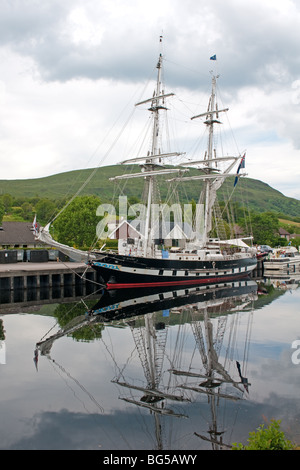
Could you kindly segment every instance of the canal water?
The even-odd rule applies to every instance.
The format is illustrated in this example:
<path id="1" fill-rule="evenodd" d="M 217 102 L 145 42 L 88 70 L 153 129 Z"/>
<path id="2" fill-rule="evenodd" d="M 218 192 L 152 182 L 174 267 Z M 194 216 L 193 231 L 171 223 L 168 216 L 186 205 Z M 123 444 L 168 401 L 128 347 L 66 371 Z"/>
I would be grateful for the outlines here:
<path id="1" fill-rule="evenodd" d="M 292 442 L 300 444 L 300 290 L 296 284 L 260 292 L 254 280 L 238 283 L 173 291 L 98 292 L 83 298 L 67 298 L 49 302 L 46 296 L 36 304 L 1 304 L 0 316 L 0 449 L 13 450 L 139 450 L 199 450 L 227 448 L 234 442 L 246 443 L 250 433 L 261 424 L 268 425 L 271 419 L 281 420 L 281 428 Z"/>

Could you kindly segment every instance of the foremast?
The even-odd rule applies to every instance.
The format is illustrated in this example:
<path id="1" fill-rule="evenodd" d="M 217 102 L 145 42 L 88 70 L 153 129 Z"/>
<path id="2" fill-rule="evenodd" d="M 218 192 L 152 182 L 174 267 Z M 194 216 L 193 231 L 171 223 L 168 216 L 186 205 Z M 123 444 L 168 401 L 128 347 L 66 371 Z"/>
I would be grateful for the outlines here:
<path id="1" fill-rule="evenodd" d="M 158 145 L 160 110 L 163 109 L 167 109 L 164 106 L 164 95 L 162 91 L 161 73 L 162 71 L 162 56 L 160 53 L 159 59 L 157 65 L 157 76 L 156 93 L 153 98 L 151 104 L 150 110 L 153 114 L 153 124 L 152 145 L 151 156 L 156 156 L 159 152 Z M 144 255 L 145 257 L 150 245 L 150 228 L 151 206 L 153 200 L 154 184 L 154 180 L 155 176 L 149 176 L 148 181 L 148 187 L 147 208 L 145 230 Z M 153 158 L 150 162 L 146 160 L 146 164 L 145 168 L 150 168 L 150 170 L 154 170 L 154 168 L 157 163 L 157 158 Z M 168 96 L 174 95 L 172 93 Z"/>
<path id="2" fill-rule="evenodd" d="M 147 185 L 146 210 L 143 246 L 143 252 L 144 256 L 153 255 L 153 249 L 151 237 L 151 230 L 157 221 L 152 220 L 151 208 L 153 203 L 161 202 L 155 200 L 154 195 L 156 185 L 155 180 L 157 176 L 174 173 L 181 174 L 187 171 L 180 168 L 166 168 L 163 163 L 165 159 L 182 155 L 180 152 L 175 152 L 161 153 L 159 142 L 160 134 L 160 117 L 161 111 L 166 111 L 167 109 L 165 102 L 168 97 L 174 96 L 174 93 L 165 93 L 162 84 L 162 75 L 163 57 L 161 52 L 156 66 L 157 72 L 156 86 L 152 98 L 136 103 L 136 106 L 142 105 L 150 103 L 148 110 L 152 113 L 153 118 L 153 122 L 151 142 L 151 148 L 147 156 L 128 159 L 121 162 L 121 164 L 135 163 L 139 164 L 142 172 L 122 175 L 109 179 L 114 180 L 142 177 L 146 179 Z"/>

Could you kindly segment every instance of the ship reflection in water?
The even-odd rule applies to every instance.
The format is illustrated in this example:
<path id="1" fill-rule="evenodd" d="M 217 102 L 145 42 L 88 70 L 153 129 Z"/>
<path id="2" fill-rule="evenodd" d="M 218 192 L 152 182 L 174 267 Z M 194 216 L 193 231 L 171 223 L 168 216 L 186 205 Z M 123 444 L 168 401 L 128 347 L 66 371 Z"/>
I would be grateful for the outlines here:
<path id="1" fill-rule="evenodd" d="M 176 425 L 182 426 L 182 419 L 188 420 L 195 410 L 204 404 L 210 408 L 210 416 L 205 422 L 199 423 L 200 432 L 195 427 L 193 437 L 208 442 L 211 449 L 222 449 L 231 447 L 226 435 L 226 424 L 223 417 L 227 402 L 237 402 L 249 393 L 250 384 L 247 377 L 247 360 L 249 337 L 251 329 L 251 314 L 252 303 L 257 297 L 257 285 L 254 281 L 248 280 L 238 282 L 177 290 L 129 290 L 103 291 L 100 299 L 93 307 L 86 310 L 85 314 L 74 318 L 56 333 L 37 343 L 34 359 L 37 365 L 38 354 L 50 357 L 53 343 L 64 336 L 72 334 L 84 327 L 92 329 L 99 325 L 104 329 L 108 326 L 123 326 L 130 329 L 139 366 L 136 378 L 131 370 L 126 376 L 126 367 L 122 364 L 130 364 L 129 358 L 124 357 L 117 376 L 110 378 L 111 382 L 117 385 L 120 391 L 119 399 L 126 402 L 129 406 L 138 407 L 142 412 L 152 416 L 155 434 L 155 448 L 164 449 L 164 440 L 163 433 L 166 428 L 165 420 L 176 418 Z M 234 353 L 237 340 L 237 330 L 240 320 L 239 316 L 246 310 L 251 312 L 247 317 L 248 326 L 244 329 L 247 333 L 243 339 L 243 358 Z M 194 344 L 185 344 L 186 327 L 191 332 Z M 219 420 L 219 409 L 222 413 L 222 424 Z M 112 344 L 111 351 L 121 346 Z"/>

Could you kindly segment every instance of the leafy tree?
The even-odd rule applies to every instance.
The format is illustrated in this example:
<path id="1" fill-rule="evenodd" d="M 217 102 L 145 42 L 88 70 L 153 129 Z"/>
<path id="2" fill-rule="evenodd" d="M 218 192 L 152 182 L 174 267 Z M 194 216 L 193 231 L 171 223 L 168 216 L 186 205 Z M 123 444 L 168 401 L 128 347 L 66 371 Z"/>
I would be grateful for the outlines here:
<path id="1" fill-rule="evenodd" d="M 13 206 L 21 207 L 23 203 L 28 202 L 28 198 L 27 198 L 24 196 L 20 197 L 18 197 L 13 200 Z"/>
<path id="2" fill-rule="evenodd" d="M 60 215 L 54 223 L 55 237 L 59 242 L 78 248 L 88 248 L 92 246 L 96 237 L 96 229 L 99 219 L 96 215 L 96 211 L 101 201 L 95 196 L 82 196 L 74 199 Z"/>
<path id="3" fill-rule="evenodd" d="M 3 323 L 3 321 L 4 320 L 0 319 L 0 340 L 5 340 L 5 331 Z"/>
<path id="4" fill-rule="evenodd" d="M 300 245 L 300 236 L 297 236 L 297 237 L 291 240 L 291 245 L 295 247 L 299 247 Z"/>
<path id="5" fill-rule="evenodd" d="M 4 205 L 0 202 L 0 226 L 2 223 L 3 217 L 5 213 L 5 209 Z"/>
<path id="6" fill-rule="evenodd" d="M 37 215 L 37 219 L 40 223 L 44 224 L 50 221 L 52 216 L 54 215 L 56 210 L 56 206 L 54 202 L 46 198 L 42 198 L 44 199 L 41 199 L 37 202 L 35 207 Z"/>
<path id="7" fill-rule="evenodd" d="M 88 342 L 93 341 L 97 339 L 101 339 L 103 330 L 104 330 L 104 325 L 101 323 L 93 323 L 92 327 L 88 325 L 84 326 L 77 330 L 72 333 L 72 338 L 77 341 Z"/>
<path id="8" fill-rule="evenodd" d="M 29 221 L 31 221 L 33 217 L 33 209 L 32 205 L 28 202 L 24 202 L 21 207 L 22 210 L 21 214 L 24 220 Z"/>
<path id="9" fill-rule="evenodd" d="M 2 203 L 4 207 L 6 212 L 10 209 L 13 203 L 13 199 L 11 195 L 6 193 L 7 194 L 2 195 L 1 200 L 2 198 Z"/>
<path id="10" fill-rule="evenodd" d="M 294 447 L 292 443 L 288 440 L 286 438 L 284 434 L 280 429 L 280 421 L 271 420 L 270 424 L 266 429 L 262 423 L 257 430 L 249 433 L 248 445 L 246 447 L 240 443 L 234 443 L 232 449 L 235 450 L 292 450 Z"/>
<path id="11" fill-rule="evenodd" d="M 277 217 L 273 212 L 256 213 L 252 212 L 250 217 L 251 221 L 252 232 L 253 232 L 254 243 L 259 244 L 265 244 L 273 246 L 277 243 L 278 237 L 279 222 Z M 240 223 L 243 226 L 245 226 L 242 220 Z"/>
<path id="12" fill-rule="evenodd" d="M 80 327 L 80 325 L 86 318 L 87 308 L 93 308 L 95 301 L 86 301 L 87 307 L 83 303 L 61 304 L 56 307 L 54 314 L 61 328 L 66 328 L 71 326 L 75 327 L 76 325 L 79 329 L 74 329 L 74 331 L 70 334 L 74 340 L 79 341 L 86 342 L 93 341 L 96 339 L 101 339 L 102 333 L 104 329 L 104 325 L 101 323 L 93 323 L 91 326 L 87 325 Z"/>

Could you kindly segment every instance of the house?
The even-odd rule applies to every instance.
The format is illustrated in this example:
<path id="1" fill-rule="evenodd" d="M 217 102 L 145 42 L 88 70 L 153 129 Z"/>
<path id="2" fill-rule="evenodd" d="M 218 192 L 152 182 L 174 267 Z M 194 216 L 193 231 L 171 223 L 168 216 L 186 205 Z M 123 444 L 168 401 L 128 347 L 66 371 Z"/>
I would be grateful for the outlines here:
<path id="1" fill-rule="evenodd" d="M 135 226 L 126 220 L 124 219 L 119 224 L 112 226 L 114 225 L 109 225 L 108 228 L 108 237 L 111 239 L 133 239 L 137 238 L 138 239 L 143 238 L 142 234 L 139 231 Z"/>
<path id="2" fill-rule="evenodd" d="M 236 223 L 233 228 L 234 234 L 235 237 L 238 238 L 242 238 L 244 234 L 244 230 L 238 225 Z"/>
<path id="3" fill-rule="evenodd" d="M 291 237 L 290 233 L 285 230 L 284 228 L 280 227 L 278 231 L 278 233 L 280 237 L 281 238 L 285 238 L 289 241 Z"/>
<path id="4" fill-rule="evenodd" d="M 36 241 L 34 237 L 34 233 L 32 223 L 28 222 L 13 222 L 3 221 L 0 227 L 0 249 L 6 249 L 15 248 L 13 249 L 22 248 L 35 248 L 41 245 Z"/>
<path id="5" fill-rule="evenodd" d="M 133 253 L 137 255 L 140 254 L 139 250 L 142 250 L 143 242 L 145 239 L 145 220 L 134 219 L 130 221 L 122 220 L 118 225 L 112 224 L 108 225 L 108 238 L 118 240 L 118 249 L 120 254 L 129 254 Z M 160 222 L 151 229 L 150 238 L 154 240 L 155 245 L 164 245 L 169 248 L 173 246 L 180 247 L 184 247 L 186 242 L 194 234 L 191 227 L 188 223 Z"/>
<path id="6" fill-rule="evenodd" d="M 294 234 L 290 234 L 290 239 L 300 238 L 300 234 L 298 233 L 292 233 Z"/>
<path id="7" fill-rule="evenodd" d="M 165 223 L 161 223 L 160 227 L 155 227 L 153 237 L 155 239 L 157 244 L 163 244 L 167 247 L 171 247 L 173 246 L 180 247 L 184 247 L 187 240 L 193 236 L 193 232 L 191 226 L 187 223 L 167 222 L 163 222 Z"/>
<path id="8" fill-rule="evenodd" d="M 136 240 L 139 240 L 140 247 L 142 246 L 140 241 L 144 238 L 135 225 L 134 227 L 131 223 L 124 219 L 120 223 L 116 224 L 108 224 L 108 230 L 107 234 L 108 238 L 113 239 L 118 239 L 118 253 L 125 255 L 131 254 L 133 248 L 136 243 Z M 137 250 L 137 248 L 134 249 Z"/>

